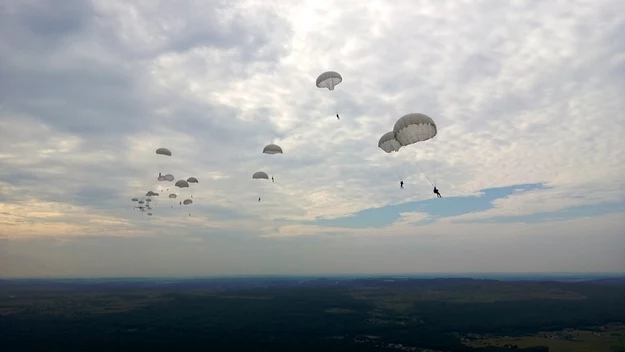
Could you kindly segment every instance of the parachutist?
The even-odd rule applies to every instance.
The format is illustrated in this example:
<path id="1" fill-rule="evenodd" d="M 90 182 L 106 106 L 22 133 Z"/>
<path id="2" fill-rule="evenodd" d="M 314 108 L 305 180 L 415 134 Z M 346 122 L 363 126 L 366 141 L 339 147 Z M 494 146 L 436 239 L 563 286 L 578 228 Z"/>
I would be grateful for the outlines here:
<path id="1" fill-rule="evenodd" d="M 258 199 L 258 202 L 262 201 L 261 200 L 260 196 Z"/>
<path id="2" fill-rule="evenodd" d="M 336 114 L 337 120 L 340 120 L 340 118 L 339 114 Z"/>
<path id="3" fill-rule="evenodd" d="M 274 177 L 272 175 L 271 179 L 273 183 L 274 181 Z"/>
<path id="4" fill-rule="evenodd" d="M 439 191 L 436 187 L 437 186 L 434 186 L 433 193 L 435 193 L 437 196 L 437 198 L 442 198 L 442 197 Z"/>
<path id="5" fill-rule="evenodd" d="M 400 182 L 400 188 L 403 189 L 403 184 L 404 184 L 403 180 L 401 181 Z"/>

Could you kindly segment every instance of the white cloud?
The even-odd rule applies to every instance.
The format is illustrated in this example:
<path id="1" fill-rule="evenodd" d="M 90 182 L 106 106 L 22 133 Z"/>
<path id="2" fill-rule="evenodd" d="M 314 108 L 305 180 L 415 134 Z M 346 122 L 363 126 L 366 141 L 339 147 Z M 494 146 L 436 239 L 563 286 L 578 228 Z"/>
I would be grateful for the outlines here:
<path id="1" fill-rule="evenodd" d="M 61 236 L 68 233 L 137 235 L 149 233 L 248 233 L 247 239 L 260 236 L 308 238 L 330 232 L 344 237 L 381 235 L 378 230 L 330 229 L 298 224 L 303 220 L 347 216 L 360 210 L 432 197 L 430 185 L 411 161 L 413 156 L 436 181 L 444 196 L 475 195 L 480 189 L 542 182 L 553 188 L 514 195 L 495 201 L 493 210 L 459 216 L 446 221 L 548 212 L 574 206 L 624 200 L 625 126 L 623 91 L 625 47 L 619 39 L 625 28 L 625 4 L 618 0 L 549 2 L 540 1 L 465 3 L 454 1 L 285 1 L 275 5 L 259 1 L 212 1 L 173 2 L 76 1 L 56 8 L 43 1 L 8 4 L 0 21 L 0 183 L 3 212 L 0 232 L 13 236 Z M 440 130 L 435 140 L 405 149 L 406 189 L 402 191 L 376 143 L 401 115 L 420 111 L 434 118 Z M 178 177 L 197 176 L 201 181 L 192 191 L 196 204 L 182 211 L 166 198 L 167 186 L 155 182 L 159 168 Z M 141 221 L 128 200 L 149 190 L 163 190 L 150 222 Z M 315 88 L 315 77 L 326 69 L 341 72 L 345 81 L 332 92 Z M 390 235 L 423 230 L 413 224 L 425 214 L 402 214 L 400 220 L 387 230 Z M 250 174 L 263 169 L 277 179 L 263 192 Z M 286 153 L 277 157 L 260 154 L 264 144 L 279 143 Z M 174 151 L 171 160 L 160 161 L 153 151 L 162 145 Z M 457 231 L 442 221 L 427 227 L 428 231 Z M 487 231 L 507 231 L 500 224 Z M 338 108 L 342 120 L 333 118 Z"/>

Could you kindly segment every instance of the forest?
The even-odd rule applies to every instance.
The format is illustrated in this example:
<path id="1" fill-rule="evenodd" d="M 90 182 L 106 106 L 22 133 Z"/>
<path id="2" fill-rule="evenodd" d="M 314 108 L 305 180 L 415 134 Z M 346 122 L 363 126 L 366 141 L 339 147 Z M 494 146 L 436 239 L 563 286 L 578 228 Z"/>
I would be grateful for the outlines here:
<path id="1" fill-rule="evenodd" d="M 525 340 L 533 336 L 548 336 L 550 340 L 565 340 L 582 351 L 595 345 L 594 351 L 625 351 L 621 322 L 625 322 L 625 282 L 618 280 L 575 282 L 504 281 L 463 279 L 392 279 L 386 278 L 352 279 L 321 278 L 317 279 L 288 278 L 280 279 L 237 278 L 233 279 L 135 280 L 0 280 L 0 336 L 6 351 L 157 350 L 298 351 L 472 351 L 476 352 L 519 351 L 558 351 L 544 344 L 532 345 Z M 597 339 L 589 343 L 576 338 L 578 329 Z M 514 337 L 522 344 L 495 341 Z"/>

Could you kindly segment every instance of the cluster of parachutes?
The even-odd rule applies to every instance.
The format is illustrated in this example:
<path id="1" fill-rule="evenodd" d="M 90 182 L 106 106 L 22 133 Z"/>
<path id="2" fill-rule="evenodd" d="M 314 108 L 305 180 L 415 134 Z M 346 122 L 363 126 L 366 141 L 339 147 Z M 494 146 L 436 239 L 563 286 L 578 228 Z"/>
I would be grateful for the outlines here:
<path id="1" fill-rule="evenodd" d="M 410 113 L 398 119 L 392 130 L 381 136 L 377 146 L 392 157 L 403 148 L 433 139 L 437 133 L 437 126 L 429 116 L 419 113 Z M 192 195 L 180 202 L 176 199 L 192 184 L 199 183 L 197 177 L 188 177 L 190 178 L 177 180 L 174 185 L 178 189 L 178 193 L 169 191 L 169 187 L 165 187 L 170 201 L 178 202 L 180 206 L 187 206 L 193 204 Z M 336 86 L 342 82 L 342 77 L 338 72 L 328 71 L 319 75 L 315 83 L 318 88 L 334 91 Z M 157 192 L 148 191 L 144 197 L 136 197 L 131 199 L 136 204 L 135 208 L 151 217 L 153 200 L 161 195 Z M 282 148 L 275 144 L 268 144 L 263 149 L 262 153 L 272 156 L 284 154 Z M 175 177 L 170 173 L 164 174 L 161 165 L 158 178 L 158 182 L 170 183 L 175 181 Z M 265 171 L 256 171 L 251 178 L 256 182 L 268 182 L 270 178 Z M 155 153 L 161 158 L 167 158 L 173 156 L 168 148 L 158 148 Z M 435 183 L 424 173 L 428 180 L 437 192 Z M 398 174 L 401 186 L 403 189 L 403 174 Z M 337 103 L 336 118 L 340 120 Z M 270 176 L 273 184 L 274 177 Z M 263 197 L 259 196 L 259 203 Z M 260 189 L 265 189 L 263 184 Z"/>
<path id="2" fill-rule="evenodd" d="M 169 193 L 168 198 L 171 203 L 179 202 L 179 206 L 187 206 L 193 204 L 192 195 L 182 201 L 178 201 L 177 198 L 183 195 L 185 189 L 190 188 L 190 184 L 198 184 L 199 182 L 196 177 L 188 177 L 190 178 L 177 180 L 174 185 L 177 189 L 177 192 L 169 191 L 169 185 L 165 185 L 165 191 Z M 148 217 L 153 215 L 152 211 L 153 197 L 160 197 L 160 193 L 151 190 L 146 193 L 144 197 L 135 197 L 130 200 L 136 204 L 135 209 L 139 210 L 142 213 L 147 213 Z M 169 184 L 175 181 L 174 175 L 169 173 L 163 175 L 163 169 L 162 163 L 159 167 L 159 175 L 156 181 Z M 159 158 L 170 157 L 172 156 L 172 152 L 166 148 L 159 148 L 155 150 Z M 169 205 L 172 209 L 175 204 Z"/>
<path id="3" fill-rule="evenodd" d="M 437 127 L 434 121 L 427 115 L 419 113 L 410 113 L 399 118 L 396 122 L 392 130 L 382 135 L 377 146 L 392 157 L 403 148 L 430 140 L 437 135 Z M 417 164 L 418 167 L 435 189 L 435 193 L 439 194 L 436 188 L 436 183 L 429 178 Z M 401 186 L 403 189 L 403 174 L 398 174 Z"/>

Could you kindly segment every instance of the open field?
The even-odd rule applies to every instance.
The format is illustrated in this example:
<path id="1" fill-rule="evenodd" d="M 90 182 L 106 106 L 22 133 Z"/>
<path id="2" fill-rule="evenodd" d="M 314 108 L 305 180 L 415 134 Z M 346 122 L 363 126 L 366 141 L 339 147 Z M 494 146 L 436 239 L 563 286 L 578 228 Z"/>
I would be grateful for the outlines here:
<path id="1" fill-rule="evenodd" d="M 608 352 L 625 351 L 625 325 L 616 325 L 603 328 L 598 331 L 580 330 L 569 330 L 554 332 L 543 332 L 529 336 L 507 337 L 490 337 L 471 341 L 466 343 L 468 346 L 477 347 L 497 346 L 502 347 L 508 345 L 513 345 L 521 348 L 535 346 L 548 346 L 550 352 Z"/>

